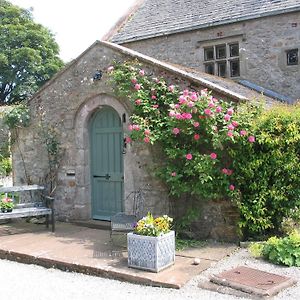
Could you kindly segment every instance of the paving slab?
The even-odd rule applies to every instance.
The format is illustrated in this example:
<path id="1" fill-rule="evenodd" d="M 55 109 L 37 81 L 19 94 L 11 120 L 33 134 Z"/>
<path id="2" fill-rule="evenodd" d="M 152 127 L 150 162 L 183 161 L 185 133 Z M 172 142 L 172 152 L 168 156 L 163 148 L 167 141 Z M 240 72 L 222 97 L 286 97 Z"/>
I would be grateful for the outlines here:
<path id="1" fill-rule="evenodd" d="M 19 221 L 10 224 L 0 225 L 0 258 L 14 260 L 26 263 L 32 263 L 41 265 L 49 268 L 53 267 L 65 270 L 106 277 L 142 284 L 174 288 L 180 288 L 188 281 L 220 260 L 234 251 L 236 246 L 225 244 L 217 244 L 209 245 L 199 248 L 188 249 L 184 251 L 177 252 L 174 265 L 158 273 L 153 273 L 136 269 L 128 268 L 127 263 L 127 253 L 126 249 L 114 246 L 111 242 L 109 230 L 89 228 L 67 223 L 57 223 L 56 232 L 53 233 L 47 230 L 44 225 L 31 224 L 23 221 Z M 194 261 L 195 257 L 200 258 L 200 264 L 195 266 Z"/>

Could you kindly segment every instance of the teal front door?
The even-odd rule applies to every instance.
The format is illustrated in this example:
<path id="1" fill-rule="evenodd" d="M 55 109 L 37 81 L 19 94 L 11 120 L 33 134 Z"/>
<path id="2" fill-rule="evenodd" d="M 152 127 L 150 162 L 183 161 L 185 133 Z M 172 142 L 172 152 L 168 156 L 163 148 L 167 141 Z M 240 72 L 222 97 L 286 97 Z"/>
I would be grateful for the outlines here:
<path id="1" fill-rule="evenodd" d="M 110 217 L 115 214 L 122 211 L 124 174 L 123 173 L 123 158 L 122 154 L 123 146 L 123 135 L 121 119 L 118 114 L 113 108 L 106 106 L 97 112 L 93 117 L 91 121 L 90 137 L 91 145 L 91 172 L 92 194 L 92 218 L 102 220 L 110 220 Z"/>

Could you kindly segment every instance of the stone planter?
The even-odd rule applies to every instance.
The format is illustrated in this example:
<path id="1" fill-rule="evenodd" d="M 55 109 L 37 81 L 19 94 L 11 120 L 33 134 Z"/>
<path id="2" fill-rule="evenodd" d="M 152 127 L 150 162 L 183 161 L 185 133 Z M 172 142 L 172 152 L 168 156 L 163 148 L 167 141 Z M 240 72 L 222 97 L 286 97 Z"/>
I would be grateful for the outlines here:
<path id="1" fill-rule="evenodd" d="M 168 233 L 158 237 L 138 235 L 133 233 L 128 233 L 127 236 L 128 258 L 128 266 L 134 268 L 146 270 L 154 272 L 158 272 L 174 264 L 175 260 L 175 231 L 171 231 Z"/>

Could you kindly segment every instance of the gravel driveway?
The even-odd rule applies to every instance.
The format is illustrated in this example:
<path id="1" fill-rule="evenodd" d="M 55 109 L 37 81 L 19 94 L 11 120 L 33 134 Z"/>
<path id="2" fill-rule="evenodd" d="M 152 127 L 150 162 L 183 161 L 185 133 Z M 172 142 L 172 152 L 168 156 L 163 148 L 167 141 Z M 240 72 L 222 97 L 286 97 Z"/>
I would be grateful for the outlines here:
<path id="1" fill-rule="evenodd" d="M 300 280 L 300 268 L 287 268 L 272 265 L 261 260 L 257 260 L 251 257 L 245 248 L 237 251 L 232 255 L 193 279 L 183 288 L 179 290 L 168 289 L 149 287 L 96 277 L 80 274 L 63 272 L 58 270 L 48 269 L 33 265 L 26 265 L 4 260 L 0 260 L 0 299 L 10 300 L 45 300 L 52 299 L 59 300 L 63 299 L 70 300 L 116 299 L 120 300 L 161 299 L 179 300 L 190 299 L 200 300 L 211 299 L 215 300 L 240 299 L 233 296 L 220 294 L 198 288 L 199 282 L 207 280 L 209 274 L 216 273 L 226 270 L 238 265 L 245 265 L 266 271 L 288 276 Z M 300 282 L 297 285 L 282 292 L 277 296 L 273 300 L 300 299 Z"/>

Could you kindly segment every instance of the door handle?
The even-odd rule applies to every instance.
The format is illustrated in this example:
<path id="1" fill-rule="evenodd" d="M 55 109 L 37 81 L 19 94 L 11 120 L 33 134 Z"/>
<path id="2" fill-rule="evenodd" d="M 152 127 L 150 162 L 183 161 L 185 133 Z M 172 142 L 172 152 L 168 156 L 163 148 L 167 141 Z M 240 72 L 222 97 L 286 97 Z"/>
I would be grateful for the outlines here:
<path id="1" fill-rule="evenodd" d="M 104 179 L 109 180 L 111 176 L 108 174 L 107 174 L 103 176 L 95 175 L 92 176 L 95 178 L 106 178 Z"/>

